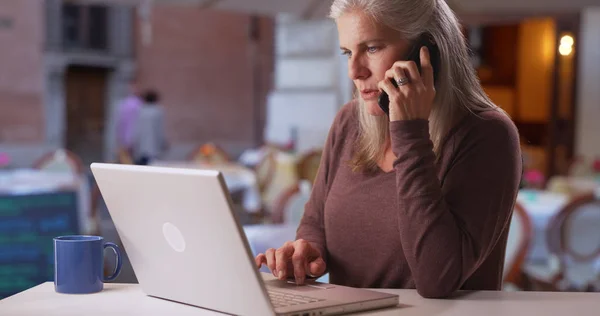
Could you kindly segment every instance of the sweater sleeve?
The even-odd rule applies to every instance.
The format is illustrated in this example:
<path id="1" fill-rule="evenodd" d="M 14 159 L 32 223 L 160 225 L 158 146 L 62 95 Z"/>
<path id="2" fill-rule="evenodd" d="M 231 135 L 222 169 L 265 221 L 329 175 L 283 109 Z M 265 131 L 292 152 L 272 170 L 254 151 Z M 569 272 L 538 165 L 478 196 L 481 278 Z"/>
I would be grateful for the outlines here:
<path id="1" fill-rule="evenodd" d="M 347 104 L 337 115 L 329 131 L 329 133 L 323 148 L 322 156 L 310 197 L 305 206 L 304 213 L 296 233 L 296 239 L 303 239 L 307 241 L 314 247 L 319 250 L 324 261 L 327 263 L 327 254 L 325 230 L 324 217 L 324 209 L 329 189 L 339 162 L 336 158 L 340 154 L 336 152 L 339 148 L 338 139 L 344 124 L 348 122 L 352 109 L 352 104 Z M 340 138 L 339 142 L 345 141 Z"/>
<path id="2" fill-rule="evenodd" d="M 516 198 L 521 170 L 520 149 L 516 128 L 506 119 L 482 120 L 460 141 L 441 184 L 437 175 L 432 144 L 429 133 L 429 123 L 425 120 L 395 121 L 390 124 L 392 147 L 397 159 L 394 163 L 397 189 L 397 214 L 401 244 L 416 285 L 417 291 L 424 297 L 445 297 L 460 289 L 463 284 L 486 259 L 500 238 L 509 221 Z"/>

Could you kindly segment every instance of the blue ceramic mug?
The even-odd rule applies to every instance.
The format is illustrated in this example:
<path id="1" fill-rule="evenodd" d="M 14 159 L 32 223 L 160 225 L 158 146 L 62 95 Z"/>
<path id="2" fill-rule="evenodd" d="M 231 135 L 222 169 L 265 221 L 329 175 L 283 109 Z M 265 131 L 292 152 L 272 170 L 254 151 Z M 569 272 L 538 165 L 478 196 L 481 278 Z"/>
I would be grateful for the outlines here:
<path id="1" fill-rule="evenodd" d="M 114 280 L 120 274 L 122 263 L 122 257 L 118 246 L 113 243 L 105 242 L 103 238 L 98 236 L 83 236 L 75 235 L 73 236 L 63 236 L 54 238 L 55 272 L 54 278 L 55 290 L 60 293 L 75 294 L 95 293 L 103 290 L 103 282 Z M 117 258 L 117 262 L 115 270 L 111 276 L 105 278 L 103 275 L 104 253 L 104 248 L 111 248 L 114 252 Z"/>

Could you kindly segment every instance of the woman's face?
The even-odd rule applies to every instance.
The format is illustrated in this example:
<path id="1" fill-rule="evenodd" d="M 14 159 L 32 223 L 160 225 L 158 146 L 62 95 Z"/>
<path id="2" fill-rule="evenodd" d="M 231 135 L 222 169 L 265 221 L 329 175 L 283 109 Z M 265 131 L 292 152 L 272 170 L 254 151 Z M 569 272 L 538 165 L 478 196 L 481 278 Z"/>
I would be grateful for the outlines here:
<path id="1" fill-rule="evenodd" d="M 360 11 L 356 10 L 345 13 L 336 20 L 342 53 L 348 57 L 348 64 L 349 76 L 353 81 L 359 95 L 363 100 L 369 114 L 377 116 L 384 115 L 377 102 L 380 92 L 377 84 L 385 78 L 385 72 L 393 66 L 394 62 L 402 59 L 409 51 L 409 42 L 402 39 L 398 32 L 379 23 Z"/>

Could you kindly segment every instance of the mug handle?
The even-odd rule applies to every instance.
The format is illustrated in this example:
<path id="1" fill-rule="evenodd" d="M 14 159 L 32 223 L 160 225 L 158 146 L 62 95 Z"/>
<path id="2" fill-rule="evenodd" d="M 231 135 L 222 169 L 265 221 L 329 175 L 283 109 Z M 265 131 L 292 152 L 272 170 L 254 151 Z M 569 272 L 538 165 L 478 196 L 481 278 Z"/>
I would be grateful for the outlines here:
<path id="1" fill-rule="evenodd" d="M 120 274 L 122 266 L 122 258 L 121 254 L 120 249 L 117 245 L 111 242 L 108 242 L 104 244 L 103 249 L 110 248 L 112 249 L 116 256 L 117 261 L 116 263 L 116 267 L 112 275 L 108 277 L 104 277 L 104 282 L 112 281 L 116 279 L 116 277 Z"/>

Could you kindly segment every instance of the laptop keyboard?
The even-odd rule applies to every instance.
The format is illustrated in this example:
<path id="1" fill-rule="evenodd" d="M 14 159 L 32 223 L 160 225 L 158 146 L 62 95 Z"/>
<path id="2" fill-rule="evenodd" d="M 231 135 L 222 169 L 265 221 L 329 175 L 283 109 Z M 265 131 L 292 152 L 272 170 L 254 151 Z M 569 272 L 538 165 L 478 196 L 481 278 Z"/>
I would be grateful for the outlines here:
<path id="1" fill-rule="evenodd" d="M 310 297 L 300 295 L 296 295 L 288 293 L 279 292 L 268 290 L 269 297 L 275 308 L 291 306 L 312 303 L 317 302 L 324 301 L 324 299 L 318 299 Z"/>

